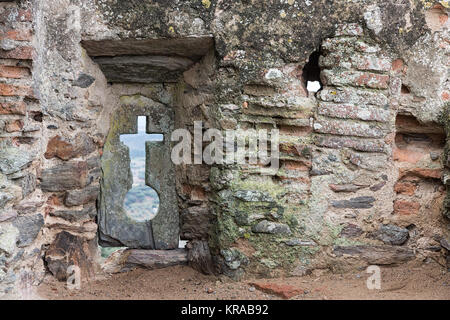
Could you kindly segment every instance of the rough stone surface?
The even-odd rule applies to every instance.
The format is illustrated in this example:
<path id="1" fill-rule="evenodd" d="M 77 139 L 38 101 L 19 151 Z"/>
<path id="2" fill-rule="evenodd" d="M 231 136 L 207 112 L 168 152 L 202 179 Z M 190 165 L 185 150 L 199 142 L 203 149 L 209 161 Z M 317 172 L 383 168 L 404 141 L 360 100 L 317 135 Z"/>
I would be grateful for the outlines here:
<path id="1" fill-rule="evenodd" d="M 82 88 L 86 88 L 90 87 L 95 80 L 95 78 L 87 74 L 83 73 L 81 73 L 78 77 L 73 83 L 73 86 L 76 86 Z"/>
<path id="2" fill-rule="evenodd" d="M 25 151 L 23 151 L 13 147 L 3 148 L 0 151 L 0 171 L 6 174 L 12 174 L 17 172 L 30 165 L 33 159 L 32 155 Z"/>
<path id="3" fill-rule="evenodd" d="M 17 241 L 17 247 L 25 247 L 31 244 L 35 240 L 42 228 L 44 224 L 44 219 L 42 215 L 38 214 L 39 215 L 27 216 L 19 216 L 14 220 L 13 224 L 19 231 L 19 235 Z"/>
<path id="4" fill-rule="evenodd" d="M 63 281 L 67 280 L 69 268 L 71 266 L 78 266 L 82 273 L 82 278 L 88 278 L 93 276 L 93 261 L 91 261 L 86 241 L 82 238 L 71 234 L 65 231 L 57 234 L 55 239 L 51 244 L 45 255 L 45 259 L 48 269 L 59 281 Z"/>
<path id="5" fill-rule="evenodd" d="M 63 160 L 67 160 L 81 156 L 85 156 L 91 153 L 95 150 L 95 146 L 91 138 L 84 133 L 80 133 L 71 141 L 67 141 L 59 136 L 56 136 L 51 139 L 50 140 L 47 146 L 47 150 L 44 156 L 48 159 L 52 158 L 57 157 Z"/>
<path id="6" fill-rule="evenodd" d="M 48 169 L 43 169 L 41 176 L 40 188 L 45 191 L 63 191 L 77 189 L 85 187 L 87 183 L 87 166 L 86 162 L 78 161 L 76 162 L 69 162 L 62 164 L 56 166 Z"/>
<path id="7" fill-rule="evenodd" d="M 288 225 L 279 223 L 272 222 L 265 220 L 264 220 L 253 226 L 252 231 L 258 233 L 282 234 L 287 234 L 291 233 L 291 231 Z"/>
<path id="8" fill-rule="evenodd" d="M 89 206 L 85 206 L 82 210 L 57 210 L 53 212 L 50 213 L 52 216 L 59 217 L 72 222 L 93 219 L 97 215 L 97 211 L 95 205 L 87 205 Z"/>
<path id="9" fill-rule="evenodd" d="M 45 271 L 43 263 L 23 252 L 45 251 L 57 235 L 67 230 L 78 235 L 65 235 L 66 242 L 74 245 L 68 254 L 61 254 L 48 265 L 62 280 L 68 257 L 92 257 L 84 247 L 97 236 L 110 245 L 123 245 L 119 237 L 133 247 L 145 239 L 149 248 L 153 235 L 176 248 L 179 235 L 188 240 L 188 264 L 206 273 L 221 272 L 235 279 L 250 276 L 281 276 L 318 268 L 360 267 L 360 262 L 408 262 L 413 248 L 423 249 L 416 262 L 449 259 L 433 239 L 449 239 L 450 206 L 448 146 L 450 89 L 448 78 L 449 34 L 447 1 L 336 0 L 302 1 L 137 1 L 89 0 L 83 1 L 45 0 L 0 2 L 0 212 L 4 213 L 0 227 L 0 243 L 14 259 L 1 269 L 0 293 L 20 290 L 20 276 L 14 271 L 34 266 L 29 276 L 38 283 Z M 243 129 L 242 136 L 256 129 L 279 129 L 279 157 L 277 167 L 261 163 L 184 164 L 171 167 L 169 138 L 166 133 L 163 150 L 150 146 L 147 166 L 154 167 L 162 176 L 146 176 L 151 183 L 162 182 L 157 188 L 163 203 L 155 221 L 135 227 L 120 211 L 124 196 L 131 186 L 127 150 L 110 136 L 127 126 L 130 115 L 142 115 L 146 103 L 157 106 L 151 117 L 158 121 L 170 109 L 173 113 L 173 129 L 184 128 L 194 137 L 193 121 L 203 121 L 203 132 L 211 128 L 220 130 Z M 24 235 L 14 226 L 15 220 L 30 226 L 29 235 L 34 238 L 35 230 L 22 219 L 39 216 L 45 217 L 44 233 L 32 241 L 23 238 L 19 249 L 16 241 Z M 307 80 L 321 81 L 321 90 L 314 95 L 307 90 Z M 403 243 L 407 232 L 390 226 L 410 228 L 411 237 Z M 99 214 L 95 220 L 95 199 L 98 192 Z M 122 216 L 114 221 L 114 212 Z M 162 131 L 154 127 L 147 132 Z M 384 241 L 386 246 L 373 246 Z M 336 256 L 329 255 L 337 247 Z"/>
<path id="10" fill-rule="evenodd" d="M 95 202 L 98 196 L 100 189 L 98 185 L 91 185 L 83 189 L 77 190 L 69 190 L 66 194 L 64 201 L 64 204 L 69 207 L 83 205 L 91 202 Z"/>
<path id="11" fill-rule="evenodd" d="M 340 200 L 332 201 L 332 206 L 336 208 L 355 208 L 367 209 L 373 207 L 373 203 L 376 199 L 373 197 L 367 196 L 364 196 L 360 197 L 352 198 L 348 200 Z"/>
<path id="12" fill-rule="evenodd" d="M 408 239 L 409 237 L 409 233 L 408 229 L 399 227 L 394 225 L 382 225 L 379 229 L 375 234 L 376 238 L 382 241 L 386 244 L 395 245 L 401 245 L 405 243 Z"/>
<path id="13" fill-rule="evenodd" d="M 389 246 L 369 246 L 360 245 L 356 246 L 339 246 L 335 248 L 333 252 L 338 256 L 346 255 L 351 256 L 356 256 L 370 264 L 381 265 L 386 265 L 402 263 L 414 259 L 415 256 L 413 250 L 408 248 Z"/>

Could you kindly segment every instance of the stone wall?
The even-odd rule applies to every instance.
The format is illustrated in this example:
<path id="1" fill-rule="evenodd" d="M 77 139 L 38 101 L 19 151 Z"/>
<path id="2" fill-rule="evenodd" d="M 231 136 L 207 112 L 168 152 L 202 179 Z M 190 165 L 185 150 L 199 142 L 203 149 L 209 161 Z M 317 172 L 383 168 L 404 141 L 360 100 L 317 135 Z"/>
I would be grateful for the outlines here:
<path id="1" fill-rule="evenodd" d="M 238 280 L 245 275 L 301 275 L 318 268 L 340 272 L 369 264 L 394 264 L 412 261 L 445 263 L 450 235 L 448 215 L 444 202 L 448 172 L 445 152 L 448 114 L 443 109 L 449 98 L 448 72 L 449 50 L 447 1 L 286 1 L 188 1 L 44 0 L 40 1 L 0 1 L 0 293 L 29 293 L 47 271 L 64 281 L 68 265 L 79 264 L 86 279 L 94 274 L 98 266 L 97 225 L 98 196 L 102 177 L 101 161 L 113 117 L 127 96 L 141 97 L 175 110 L 175 128 L 186 128 L 193 132 L 194 121 L 202 121 L 204 128 L 241 129 L 244 134 L 256 129 L 280 129 L 280 168 L 275 170 L 263 165 L 176 165 L 176 178 L 181 238 L 187 240 L 191 265 L 206 273 L 223 273 Z M 307 93 L 304 67 L 313 53 L 318 56 L 323 89 L 316 94 Z"/>
<path id="2" fill-rule="evenodd" d="M 20 3 L 6 2 L 0 2 L 0 131 L 0 293 L 6 293 L 19 289 L 26 293 L 28 289 L 36 280 L 41 278 L 44 271 L 43 264 L 40 258 L 41 249 L 40 245 L 42 237 L 41 229 L 44 224 L 44 213 L 42 209 L 45 201 L 41 191 L 36 188 L 41 162 L 42 146 L 42 120 L 43 116 L 40 106 L 39 97 L 36 93 L 32 77 L 34 73 L 34 52 L 33 48 L 34 38 L 33 11 L 31 3 L 25 1 Z"/>

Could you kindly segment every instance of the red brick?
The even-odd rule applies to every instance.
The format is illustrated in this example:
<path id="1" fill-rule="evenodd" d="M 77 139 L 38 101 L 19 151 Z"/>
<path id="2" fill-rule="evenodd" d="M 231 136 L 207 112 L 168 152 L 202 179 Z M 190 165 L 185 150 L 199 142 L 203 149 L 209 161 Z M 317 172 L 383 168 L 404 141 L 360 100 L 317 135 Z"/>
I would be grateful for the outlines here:
<path id="1" fill-rule="evenodd" d="M 311 161 L 292 161 L 286 160 L 284 161 L 283 162 L 283 169 L 287 170 L 298 171 L 309 171 L 312 165 Z"/>
<path id="2" fill-rule="evenodd" d="M 402 149 L 394 147 L 393 152 L 393 159 L 396 161 L 401 162 L 416 163 L 426 156 L 425 155 L 424 153 L 411 150 L 407 149 Z"/>
<path id="3" fill-rule="evenodd" d="M 405 70 L 405 68 L 404 63 L 402 59 L 397 59 L 392 62 L 392 71 L 397 72 L 404 72 Z"/>
<path id="4" fill-rule="evenodd" d="M 0 50 L 0 58 L 11 59 L 17 59 L 30 60 L 32 59 L 33 49 L 31 46 L 22 46 L 16 48 L 12 50 Z"/>
<path id="5" fill-rule="evenodd" d="M 14 21 L 23 22 L 31 22 L 32 20 L 32 13 L 31 9 L 23 9 L 19 10 L 18 11 L 16 7 L 12 7 L 10 8 L 6 8 L 2 13 L 0 16 L 0 22 L 4 23 L 5 22 L 11 21 L 11 17 L 12 17 L 16 20 Z"/>
<path id="6" fill-rule="evenodd" d="M 0 115 L 3 114 L 26 115 L 26 108 L 25 103 L 21 102 L 17 102 L 11 103 L 3 102 L 5 103 L 0 103 Z"/>
<path id="7" fill-rule="evenodd" d="M 29 69 L 24 67 L 8 66 L 4 66 L 0 65 L 0 77 L 9 78 L 13 78 L 17 79 L 26 77 L 30 75 L 30 73 Z"/>
<path id="8" fill-rule="evenodd" d="M 394 203 L 394 212 L 395 214 L 406 215 L 411 215 L 416 214 L 418 213 L 420 208 L 420 204 L 416 202 L 403 200 L 396 200 Z"/>
<path id="9" fill-rule="evenodd" d="M 300 288 L 289 285 L 283 284 L 279 284 L 263 282 L 254 282 L 249 284 L 253 285 L 256 288 L 266 293 L 273 294 L 281 297 L 285 299 L 290 299 L 290 298 L 304 293 L 304 290 Z"/>
<path id="10" fill-rule="evenodd" d="M 397 193 L 403 194 L 411 196 L 414 195 L 415 192 L 417 188 L 416 184 L 409 182 L 397 182 L 394 187 L 394 191 Z"/>
<path id="11" fill-rule="evenodd" d="M 21 9 L 23 10 L 19 10 L 19 15 L 18 13 L 17 21 L 27 22 L 31 22 L 32 20 L 32 10 L 30 9 Z"/>
<path id="12" fill-rule="evenodd" d="M 7 31 L 1 32 L 0 35 L 0 40 L 3 39 L 7 39 L 21 41 L 30 41 L 32 38 L 32 30 L 28 28 L 24 29 L 14 29 Z"/>
<path id="13" fill-rule="evenodd" d="M 351 119 L 358 119 L 367 121 L 371 121 L 388 122 L 390 114 L 388 110 L 385 110 L 381 108 L 373 107 L 360 107 L 355 105 L 347 104 L 337 104 L 327 103 L 321 102 L 318 109 L 319 114 L 327 116 L 336 118 Z"/>
<path id="14" fill-rule="evenodd" d="M 399 171 L 399 178 L 401 178 L 405 176 L 415 176 L 426 179 L 430 178 L 433 179 L 441 179 L 442 175 L 442 169 L 438 169 L 418 168 L 408 168 L 410 169 L 401 168 Z"/>
<path id="15" fill-rule="evenodd" d="M 376 89 L 388 89 L 389 77 L 390 76 L 368 72 L 356 71 L 341 71 L 332 69 L 334 70 L 323 70 L 321 75 L 326 85 L 335 85 L 339 86 L 344 85 L 348 85 L 366 87 Z"/>
<path id="16" fill-rule="evenodd" d="M 279 126 L 280 134 L 284 135 L 303 136 L 308 135 L 310 132 L 311 134 L 312 128 L 309 126 L 301 127 L 297 126 L 285 125 L 281 125 Z"/>
<path id="17" fill-rule="evenodd" d="M 365 139 L 361 139 L 350 137 L 327 136 L 317 135 L 315 139 L 314 143 L 319 146 L 331 148 L 338 149 L 345 147 L 354 149 L 358 151 L 373 152 L 384 152 L 385 144 L 382 140 Z"/>
<path id="18" fill-rule="evenodd" d="M 24 124 L 22 120 L 15 120 L 15 121 L 8 123 L 5 128 L 6 132 L 10 133 L 15 132 L 21 131 L 23 127 Z"/>
<path id="19" fill-rule="evenodd" d="M 361 137 L 378 138 L 385 136 L 383 132 L 379 127 L 373 126 L 367 123 L 361 122 L 351 122 L 342 120 L 330 119 L 319 119 L 314 124 L 314 131 L 321 133 L 327 133 L 336 135 L 353 136 Z"/>
<path id="20" fill-rule="evenodd" d="M 303 158 L 308 157 L 309 157 L 310 152 L 308 147 L 305 144 L 286 143 L 281 142 L 279 146 L 279 151 L 286 154 L 290 156 Z"/>
<path id="21" fill-rule="evenodd" d="M 381 75 L 372 73 L 363 73 L 356 79 L 355 84 L 371 88 L 380 89 L 384 89 L 388 88 L 389 76 L 385 75 Z"/>
<path id="22" fill-rule="evenodd" d="M 389 60 L 385 58 L 374 57 L 372 56 L 366 56 L 354 55 L 350 57 L 350 60 L 353 67 L 359 70 L 376 71 L 389 71 L 391 64 Z"/>
<path id="23" fill-rule="evenodd" d="M 7 84 L 4 84 L 0 83 L 0 96 L 19 96 L 34 97 L 32 88 L 28 86 L 19 86 Z"/>

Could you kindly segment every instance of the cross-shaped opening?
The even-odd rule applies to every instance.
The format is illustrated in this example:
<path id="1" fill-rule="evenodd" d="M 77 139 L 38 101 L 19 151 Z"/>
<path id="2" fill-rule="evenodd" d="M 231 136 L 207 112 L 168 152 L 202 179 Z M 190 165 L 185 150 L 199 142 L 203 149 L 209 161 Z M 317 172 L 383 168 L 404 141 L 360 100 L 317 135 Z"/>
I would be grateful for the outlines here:
<path id="1" fill-rule="evenodd" d="M 155 133 L 147 134 L 146 129 L 146 116 L 138 116 L 138 130 L 137 134 L 124 134 L 120 135 L 120 141 L 129 148 L 130 162 L 130 166 L 133 182 L 132 187 L 128 192 L 124 201 L 124 208 L 129 216 L 136 221 L 148 221 L 155 217 L 158 212 L 159 206 L 159 197 L 156 191 L 145 183 L 146 169 L 146 151 L 145 144 L 147 141 L 156 142 L 161 142 L 164 138 L 164 134 Z M 149 171 L 151 168 L 147 168 Z"/>

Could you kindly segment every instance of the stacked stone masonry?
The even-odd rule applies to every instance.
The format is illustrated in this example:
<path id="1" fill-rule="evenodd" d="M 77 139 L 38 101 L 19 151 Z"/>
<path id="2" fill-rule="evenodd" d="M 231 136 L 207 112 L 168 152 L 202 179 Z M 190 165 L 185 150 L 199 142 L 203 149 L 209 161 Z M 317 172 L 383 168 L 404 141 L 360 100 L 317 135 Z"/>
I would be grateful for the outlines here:
<path id="1" fill-rule="evenodd" d="M 204 131 L 210 128 L 252 135 L 258 129 L 279 129 L 279 168 L 260 163 L 184 164 L 175 166 L 175 185 L 178 203 L 180 239 L 187 241 L 189 265 L 205 273 L 224 274 L 237 280 L 250 275 L 267 276 L 305 275 L 315 268 L 343 272 L 371 264 L 392 265 L 403 263 L 450 263 L 449 180 L 448 142 L 450 85 L 447 77 L 450 61 L 448 1 L 321 1 L 190 1 L 40 0 L 0 1 L 0 295 L 29 295 L 47 272 L 64 282 L 69 265 L 79 265 L 84 280 L 94 275 L 101 266 L 98 243 L 100 229 L 98 213 L 103 192 L 117 192 L 103 187 L 113 172 L 104 167 L 113 146 L 107 136 L 116 129 L 116 117 L 132 102 L 174 110 L 174 129 L 188 129 L 194 136 L 194 121 L 202 121 Z M 307 92 L 305 65 L 314 52 L 319 55 L 321 89 L 318 93 Z"/>

